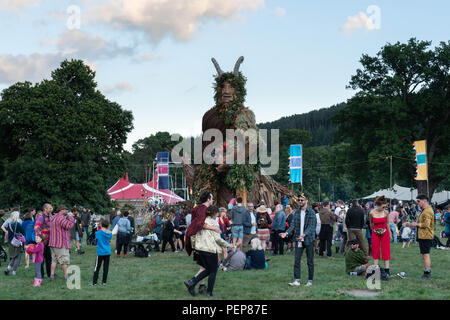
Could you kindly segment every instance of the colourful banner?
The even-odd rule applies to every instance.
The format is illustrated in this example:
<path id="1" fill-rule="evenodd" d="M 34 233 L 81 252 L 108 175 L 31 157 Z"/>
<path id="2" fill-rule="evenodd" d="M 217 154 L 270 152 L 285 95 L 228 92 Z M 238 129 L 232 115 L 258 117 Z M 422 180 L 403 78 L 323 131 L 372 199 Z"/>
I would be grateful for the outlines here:
<path id="1" fill-rule="evenodd" d="M 289 160 L 290 160 L 289 165 L 290 183 L 302 183 L 302 145 L 300 144 L 298 145 L 290 145 L 289 154 L 290 155 Z"/>
<path id="2" fill-rule="evenodd" d="M 426 151 L 427 149 L 426 144 L 426 140 L 419 140 L 421 141 L 416 141 L 413 143 L 413 147 L 415 152 L 416 168 L 416 175 L 415 180 L 428 180 L 427 171 L 427 155 Z"/>

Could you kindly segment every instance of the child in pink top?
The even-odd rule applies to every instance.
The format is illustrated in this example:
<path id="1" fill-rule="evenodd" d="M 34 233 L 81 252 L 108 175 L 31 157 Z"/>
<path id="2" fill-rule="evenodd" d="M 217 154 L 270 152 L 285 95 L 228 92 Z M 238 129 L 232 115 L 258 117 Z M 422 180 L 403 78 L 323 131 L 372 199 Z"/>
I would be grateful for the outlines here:
<path id="1" fill-rule="evenodd" d="M 33 260 L 35 268 L 35 277 L 33 286 L 35 287 L 41 285 L 42 279 L 41 266 L 43 262 L 43 255 L 44 249 L 43 236 L 40 234 L 36 234 L 36 245 L 26 245 L 25 248 L 27 252 L 28 253 L 33 255 Z"/>

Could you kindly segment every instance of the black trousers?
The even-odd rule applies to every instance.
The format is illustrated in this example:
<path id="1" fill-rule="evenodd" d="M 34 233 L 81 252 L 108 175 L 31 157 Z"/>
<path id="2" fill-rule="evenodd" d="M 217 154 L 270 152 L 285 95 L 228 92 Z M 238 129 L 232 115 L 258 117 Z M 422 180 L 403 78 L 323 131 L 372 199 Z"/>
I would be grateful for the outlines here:
<path id="1" fill-rule="evenodd" d="M 332 237 L 333 233 L 333 229 L 331 225 L 327 224 L 323 224 L 322 226 L 321 224 L 321 229 L 319 235 L 319 241 L 320 239 L 319 246 L 319 255 L 322 257 L 326 246 L 327 256 L 331 258 Z"/>
<path id="2" fill-rule="evenodd" d="M 44 253 L 43 251 L 44 262 L 41 265 L 41 275 L 44 276 L 44 263 L 45 261 L 45 267 L 48 278 L 51 274 L 51 266 L 52 260 L 50 247 L 48 245 L 44 245 Z"/>
<path id="3" fill-rule="evenodd" d="M 195 284 L 208 276 L 208 285 L 207 292 L 212 294 L 214 287 L 215 281 L 218 268 L 218 257 L 217 253 L 211 253 L 203 251 L 197 251 L 200 257 L 202 263 L 206 270 L 203 271 L 196 277 L 194 279 Z"/>
<path id="4" fill-rule="evenodd" d="M 294 279 L 296 279 L 300 280 L 301 278 L 301 260 L 303 253 L 304 250 L 306 250 L 307 261 L 308 271 L 308 280 L 313 280 L 314 274 L 314 245 L 312 244 L 305 246 L 302 242 L 302 247 L 298 247 L 298 241 L 295 241 L 295 250 L 294 273 Z"/>
<path id="5" fill-rule="evenodd" d="M 127 253 L 129 240 L 129 236 L 127 233 L 119 232 L 117 235 L 116 245 L 117 255 L 120 255 L 123 247 L 125 256 Z"/>
<path id="6" fill-rule="evenodd" d="M 167 244 L 168 243 L 169 243 L 171 247 L 173 252 L 175 252 L 175 247 L 173 239 L 173 237 L 164 237 L 162 243 L 162 247 L 161 252 L 165 252 L 165 248 Z"/>
<path id="7" fill-rule="evenodd" d="M 93 278 L 93 284 L 97 284 L 99 273 L 102 264 L 103 262 L 103 275 L 102 282 L 104 285 L 107 281 L 108 271 L 109 269 L 110 255 L 105 255 L 107 256 L 97 256 L 96 261 Z"/>
<path id="8" fill-rule="evenodd" d="M 278 254 L 283 255 L 284 251 L 284 242 L 283 238 L 281 238 L 279 234 L 282 233 L 283 233 L 283 231 L 275 230 L 273 232 L 274 238 L 273 243 L 274 241 L 274 254 Z"/>

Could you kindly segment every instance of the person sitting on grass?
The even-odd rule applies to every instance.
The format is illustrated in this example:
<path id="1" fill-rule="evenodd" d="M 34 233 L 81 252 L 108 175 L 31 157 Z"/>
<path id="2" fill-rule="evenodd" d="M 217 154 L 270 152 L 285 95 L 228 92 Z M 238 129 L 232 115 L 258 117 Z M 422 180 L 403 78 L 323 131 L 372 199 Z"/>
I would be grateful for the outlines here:
<path id="1" fill-rule="evenodd" d="M 252 239 L 250 244 L 251 246 L 251 250 L 247 251 L 246 254 L 246 266 L 248 270 L 253 269 L 264 269 L 266 266 L 265 252 L 262 247 L 261 242 L 258 238 L 253 238 L 255 239 Z"/>
<path id="2" fill-rule="evenodd" d="M 350 246 L 351 250 L 348 250 L 347 254 L 345 255 L 345 259 L 346 273 L 352 275 L 361 275 L 365 276 L 366 271 L 369 266 L 368 260 L 365 254 L 359 247 L 359 241 L 356 237 L 355 239 L 349 241 L 348 243 Z"/>

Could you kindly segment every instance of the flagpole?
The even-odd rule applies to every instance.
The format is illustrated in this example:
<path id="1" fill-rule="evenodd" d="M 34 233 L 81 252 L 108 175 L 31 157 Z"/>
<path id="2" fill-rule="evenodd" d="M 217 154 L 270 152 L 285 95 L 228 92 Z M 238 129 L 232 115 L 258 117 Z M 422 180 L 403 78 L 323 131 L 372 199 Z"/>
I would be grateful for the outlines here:
<path id="1" fill-rule="evenodd" d="M 430 198 L 429 187 L 429 175 L 428 158 L 427 142 L 425 139 L 425 148 L 426 156 L 427 160 L 426 158 L 427 174 L 427 195 L 430 205 L 431 203 L 432 202 Z"/>

